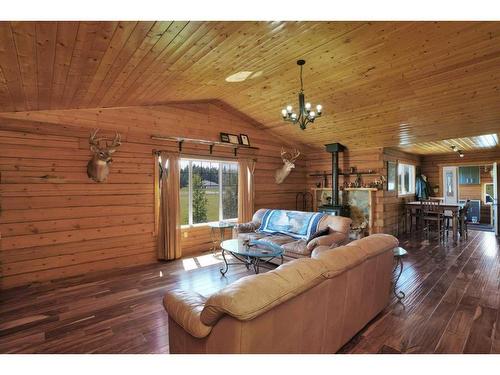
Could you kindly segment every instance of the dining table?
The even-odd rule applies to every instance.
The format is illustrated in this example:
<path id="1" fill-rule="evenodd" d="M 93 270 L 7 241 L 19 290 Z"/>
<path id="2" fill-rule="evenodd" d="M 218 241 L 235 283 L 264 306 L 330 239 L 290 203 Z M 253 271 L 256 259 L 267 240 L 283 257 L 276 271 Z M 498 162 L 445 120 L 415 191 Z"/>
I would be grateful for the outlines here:
<path id="1" fill-rule="evenodd" d="M 448 211 L 451 215 L 453 238 L 453 242 L 456 243 L 458 239 L 459 229 L 459 220 L 464 220 L 464 216 L 460 216 L 461 210 L 465 204 L 463 203 L 450 203 L 440 202 L 439 206 L 444 212 Z M 405 207 L 406 209 L 406 231 L 408 232 L 411 228 L 412 223 L 411 216 L 412 212 L 416 213 L 420 210 L 422 205 L 420 201 L 411 201 L 406 203 Z M 464 227 L 462 222 L 460 229 Z"/>

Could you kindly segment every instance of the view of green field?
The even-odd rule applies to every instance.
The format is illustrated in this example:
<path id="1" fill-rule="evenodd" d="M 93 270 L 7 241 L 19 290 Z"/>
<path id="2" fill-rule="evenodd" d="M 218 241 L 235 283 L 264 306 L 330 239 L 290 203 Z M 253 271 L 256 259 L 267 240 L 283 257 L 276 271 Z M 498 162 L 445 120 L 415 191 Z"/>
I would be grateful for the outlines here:
<path id="1" fill-rule="evenodd" d="M 206 188 L 205 191 L 207 196 L 208 204 L 207 211 L 207 215 L 208 221 L 219 221 L 219 193 L 218 188 Z M 188 214 L 189 216 L 188 199 L 188 186 L 181 188 L 180 198 L 181 210 L 181 225 L 189 224 Z"/>

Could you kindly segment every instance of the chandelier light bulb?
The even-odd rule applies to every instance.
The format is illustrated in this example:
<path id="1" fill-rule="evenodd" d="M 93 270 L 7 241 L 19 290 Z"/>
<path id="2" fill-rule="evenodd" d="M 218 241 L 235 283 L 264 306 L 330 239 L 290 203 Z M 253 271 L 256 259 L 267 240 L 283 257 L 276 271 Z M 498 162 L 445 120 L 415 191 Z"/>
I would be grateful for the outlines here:
<path id="1" fill-rule="evenodd" d="M 462 154 L 461 152 L 459 156 L 461 157 L 459 158 L 461 158 L 465 157 L 464 156 L 463 152 Z"/>
<path id="2" fill-rule="evenodd" d="M 296 119 L 297 118 L 297 114 L 296 113 L 292 113 L 291 117 L 292 119 Z"/>
<path id="3" fill-rule="evenodd" d="M 311 108 L 311 103 L 307 102 L 306 104 L 305 102 L 305 107 L 308 112 Z"/>
<path id="4" fill-rule="evenodd" d="M 291 107 L 293 106 L 289 105 L 286 107 L 287 112 L 290 113 L 291 113 L 293 108 Z"/>
<path id="5" fill-rule="evenodd" d="M 281 112 L 283 117 L 286 118 L 287 116 L 287 110 L 286 109 L 282 109 L 282 111 Z"/>
<path id="6" fill-rule="evenodd" d="M 309 114 L 310 117 L 313 118 L 317 115 L 316 114 L 314 111 L 311 111 Z"/>
<path id="7" fill-rule="evenodd" d="M 318 114 L 320 114 L 322 110 L 322 105 L 318 104 L 316 107 Z"/>

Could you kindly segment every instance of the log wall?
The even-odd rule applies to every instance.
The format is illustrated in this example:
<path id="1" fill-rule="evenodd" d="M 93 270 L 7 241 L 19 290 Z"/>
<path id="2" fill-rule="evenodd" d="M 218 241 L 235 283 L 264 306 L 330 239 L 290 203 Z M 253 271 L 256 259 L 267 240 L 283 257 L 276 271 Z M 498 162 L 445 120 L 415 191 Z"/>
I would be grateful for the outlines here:
<path id="1" fill-rule="evenodd" d="M 238 134 L 247 134 L 252 145 L 261 149 L 240 151 L 239 156 L 258 158 L 255 174 L 256 190 L 256 207 L 295 208 L 295 193 L 305 189 L 305 161 L 300 159 L 296 162 L 297 167 L 282 185 L 274 184 L 274 170 L 281 166 L 280 150 L 282 145 L 290 147 L 252 121 L 220 105 L 211 103 L 160 106 L 5 113 L 0 114 L 0 191 L 1 195 L 0 234 L 1 289 L 92 272 L 156 262 L 154 223 L 154 162 L 152 149 L 177 150 L 177 143 L 150 140 L 152 134 L 217 140 L 221 131 Z M 91 156 L 88 145 L 89 131 L 97 126 L 102 134 L 112 137 L 117 130 L 122 134 L 122 144 L 115 153 L 110 175 L 106 183 L 99 184 L 92 181 L 86 176 L 86 165 Z M 210 248 L 210 233 L 206 226 L 183 229 L 182 246 L 184 255 Z M 209 156 L 208 147 L 184 144 L 183 154 Z M 231 149 L 214 147 L 214 157 L 235 159 Z"/>

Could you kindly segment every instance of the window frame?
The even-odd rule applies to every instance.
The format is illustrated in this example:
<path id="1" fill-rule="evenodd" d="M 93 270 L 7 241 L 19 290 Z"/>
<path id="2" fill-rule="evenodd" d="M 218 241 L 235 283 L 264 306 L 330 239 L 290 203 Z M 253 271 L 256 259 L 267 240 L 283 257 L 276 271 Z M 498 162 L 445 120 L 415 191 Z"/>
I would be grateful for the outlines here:
<path id="1" fill-rule="evenodd" d="M 484 203 L 484 205 L 488 205 L 489 206 L 493 205 L 493 202 L 486 202 L 487 186 L 490 185 L 494 186 L 494 183 L 492 182 L 487 182 L 483 184 L 483 186 L 482 199 Z"/>
<path id="2" fill-rule="evenodd" d="M 416 167 L 414 164 L 406 163 L 398 161 L 397 166 L 397 188 L 398 196 L 406 196 L 415 195 L 416 191 L 415 187 L 416 179 Z M 400 188 L 404 188 L 404 178 L 404 174 L 401 175 L 400 170 L 410 166 L 411 174 L 410 172 L 409 191 L 402 192 Z M 400 181 L 400 176 L 403 176 L 401 179 L 401 184 Z"/>
<path id="3" fill-rule="evenodd" d="M 178 162 L 189 161 L 188 176 L 188 182 L 189 186 L 188 193 L 188 224 L 181 224 L 181 229 L 196 227 L 208 226 L 211 223 L 216 223 L 221 221 L 237 223 L 239 217 L 226 219 L 223 218 L 223 188 L 222 164 L 235 164 L 237 167 L 237 172 L 239 175 L 239 162 L 234 160 L 214 159 L 208 158 L 187 156 L 189 157 L 181 157 Z M 192 190 L 192 162 L 201 162 L 199 163 L 207 162 L 219 165 L 218 174 L 219 185 L 218 183 L 219 190 L 218 194 L 219 198 L 219 205 L 218 209 L 219 213 L 219 219 L 215 221 L 209 221 L 202 223 L 193 223 L 193 209 L 192 205 L 193 201 Z M 239 206 L 239 195 L 237 203 Z"/>

